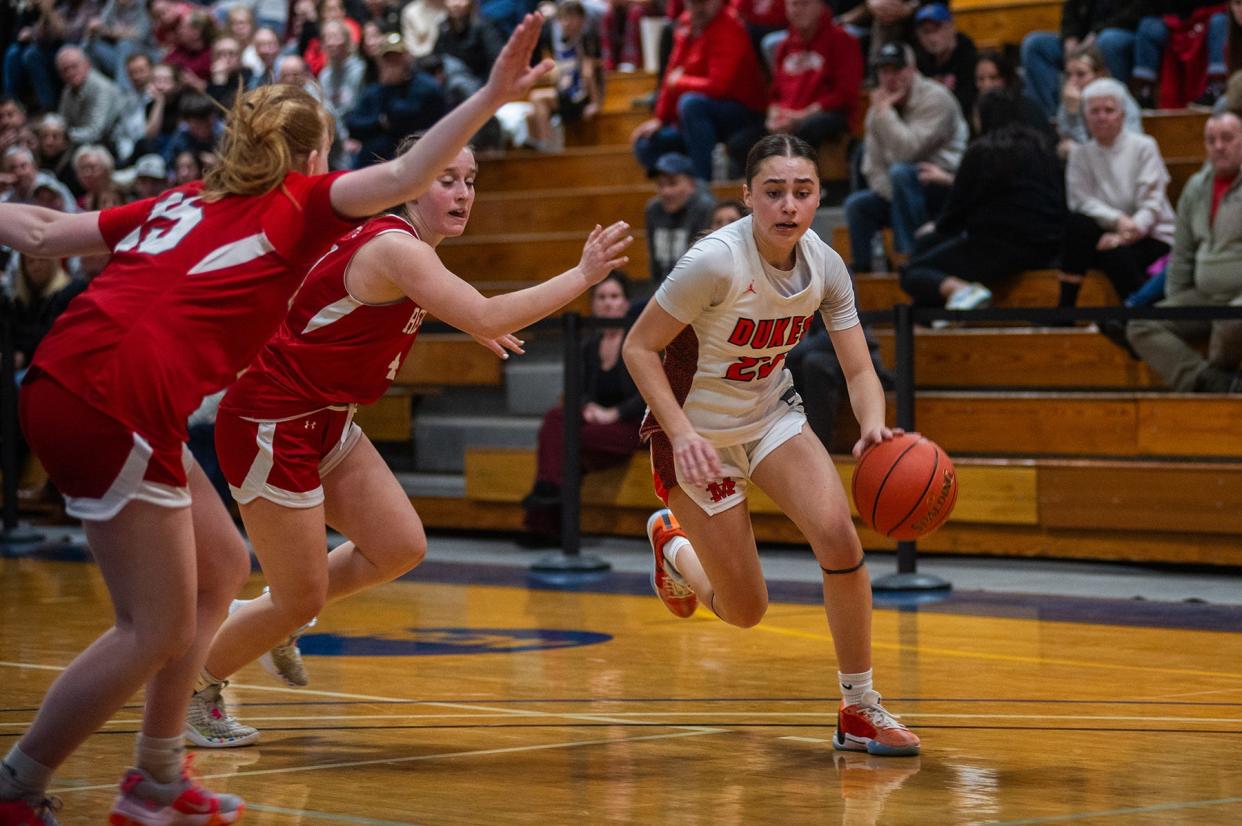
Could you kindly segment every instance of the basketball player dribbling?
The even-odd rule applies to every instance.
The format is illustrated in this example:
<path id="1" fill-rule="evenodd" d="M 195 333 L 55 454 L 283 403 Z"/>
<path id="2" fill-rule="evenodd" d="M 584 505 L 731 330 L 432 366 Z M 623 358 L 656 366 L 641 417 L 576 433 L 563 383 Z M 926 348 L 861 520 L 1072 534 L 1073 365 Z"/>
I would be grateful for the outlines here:
<path id="1" fill-rule="evenodd" d="M 504 102 L 523 97 L 552 64 L 529 65 L 542 18 L 533 14 L 518 26 L 483 89 L 440 121 L 412 151 L 393 161 L 348 173 L 327 174 L 326 160 L 334 131 L 331 117 L 307 92 L 289 85 L 269 85 L 237 98 L 219 148 L 219 162 L 205 180 L 174 188 L 153 199 L 99 212 L 70 215 L 30 206 L 0 205 L 0 243 L 42 258 L 113 253 L 109 265 L 69 307 L 42 342 L 22 387 L 21 412 L 25 436 L 65 499 L 67 513 L 80 518 L 114 604 L 115 624 L 78 656 L 52 684 L 33 723 L 0 763 L 0 826 L 55 824 L 59 803 L 46 795 L 52 772 L 144 685 L 145 703 L 134 767 L 126 771 L 108 820 L 111 826 L 232 824 L 240 820 L 244 806 L 237 796 L 213 793 L 196 782 L 186 765 L 182 735 L 187 706 L 215 631 L 248 574 L 248 551 L 217 495 L 185 447 L 187 418 L 205 396 L 229 385 L 275 331 L 307 270 L 341 234 L 364 218 L 425 192 L 468 140 Z"/>
<path id="2" fill-rule="evenodd" d="M 837 656 L 842 700 L 833 742 L 836 749 L 894 756 L 918 754 L 920 740 L 882 706 L 871 673 L 871 586 L 843 487 L 824 446 L 810 429 L 783 359 L 809 328 L 814 312 L 822 315 L 845 374 L 852 406 L 862 432 L 853 455 L 902 432 L 885 427 L 884 398 L 857 315 L 850 276 L 839 256 L 809 228 L 820 199 L 815 151 L 806 143 L 785 133 L 763 138 L 751 151 L 746 164 L 744 199 L 754 213 L 705 237 L 683 256 L 634 325 L 624 344 L 624 359 L 650 410 L 642 432 L 649 437 L 655 489 L 668 507 L 652 515 L 647 526 L 653 552 L 653 587 L 665 606 L 679 618 L 692 615 L 701 601 L 727 623 L 742 627 L 757 625 L 767 609 L 767 593 L 745 499 L 751 481 L 763 489 L 806 536 L 822 570 L 825 608 Z"/>
<path id="3" fill-rule="evenodd" d="M 329 602 L 394 579 L 419 564 L 426 552 L 426 538 L 421 521 L 397 479 L 352 418 L 355 406 L 372 402 L 388 389 L 410 350 L 422 320 L 428 313 L 481 339 L 520 352 L 521 343 L 506 333 L 532 323 L 568 302 L 628 261 L 623 252 L 632 239 L 624 222 L 590 232 L 578 266 L 528 289 L 488 298 L 446 269 L 435 252 L 440 240 L 464 232 L 475 197 L 476 161 L 468 147 L 443 169 L 427 194 L 344 235 L 310 271 L 281 327 L 248 370 L 224 395 L 216 424 L 217 453 L 269 586 L 261 597 L 242 603 L 225 621 L 212 644 L 189 711 L 185 736 L 199 747 L 218 748 L 248 745 L 260 732 L 229 715 L 221 694 L 227 677 L 273 648 L 294 646 L 291 638 Z M 326 556 L 325 520 L 348 539 Z"/>

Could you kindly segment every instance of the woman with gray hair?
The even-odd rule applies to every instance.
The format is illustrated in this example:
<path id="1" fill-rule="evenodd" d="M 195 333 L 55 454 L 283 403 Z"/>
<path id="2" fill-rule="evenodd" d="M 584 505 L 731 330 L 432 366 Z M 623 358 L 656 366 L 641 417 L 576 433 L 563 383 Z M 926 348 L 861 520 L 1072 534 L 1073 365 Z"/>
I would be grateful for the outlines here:
<path id="1" fill-rule="evenodd" d="M 1091 141 L 1072 148 L 1066 171 L 1067 200 L 1070 211 L 1062 260 L 1060 306 L 1074 306 L 1084 276 L 1091 268 L 1103 270 L 1122 300 L 1140 286 L 1150 265 L 1168 253 L 1173 237 L 1174 216 L 1166 191 L 1170 178 L 1154 138 L 1124 130 L 1126 89 L 1120 82 L 1107 77 L 1090 82 L 1082 91 L 1083 107 Z"/>
<path id="2" fill-rule="evenodd" d="M 99 210 L 124 204 L 125 199 L 113 179 L 115 168 L 115 161 L 111 153 L 105 147 L 95 144 L 87 144 L 75 150 L 72 157 L 72 164 L 78 180 L 84 189 L 84 193 L 78 201 L 78 205 L 85 211 Z"/>

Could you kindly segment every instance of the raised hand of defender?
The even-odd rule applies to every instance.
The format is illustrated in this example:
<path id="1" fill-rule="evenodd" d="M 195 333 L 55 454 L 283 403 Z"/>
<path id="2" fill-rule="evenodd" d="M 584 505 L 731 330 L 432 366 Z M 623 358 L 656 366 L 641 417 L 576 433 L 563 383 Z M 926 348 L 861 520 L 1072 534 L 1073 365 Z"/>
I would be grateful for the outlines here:
<path id="1" fill-rule="evenodd" d="M 634 238 L 629 233 L 629 224 L 623 221 L 618 221 L 605 229 L 596 224 L 584 245 L 582 256 L 578 266 L 588 284 L 593 285 L 603 280 L 611 270 L 621 267 L 628 263 L 629 257 L 623 254 Z"/>
<path id="2" fill-rule="evenodd" d="M 507 334 L 494 339 L 486 339 L 475 335 L 471 336 L 476 342 L 490 350 L 500 358 L 505 359 L 509 358 L 507 350 L 519 355 L 524 354 L 524 342 L 511 334 Z"/>
<path id="3" fill-rule="evenodd" d="M 724 473 L 717 451 L 713 445 L 695 431 L 670 439 L 673 451 L 677 478 L 681 481 L 697 486 L 702 486 L 713 480 L 720 479 Z"/>
<path id="4" fill-rule="evenodd" d="M 556 64 L 550 59 L 545 59 L 534 66 L 530 66 L 530 58 L 538 42 L 543 22 L 542 14 L 527 14 L 512 34 L 493 66 L 484 90 L 492 97 L 502 103 L 524 98 L 539 79 L 552 70 Z"/>

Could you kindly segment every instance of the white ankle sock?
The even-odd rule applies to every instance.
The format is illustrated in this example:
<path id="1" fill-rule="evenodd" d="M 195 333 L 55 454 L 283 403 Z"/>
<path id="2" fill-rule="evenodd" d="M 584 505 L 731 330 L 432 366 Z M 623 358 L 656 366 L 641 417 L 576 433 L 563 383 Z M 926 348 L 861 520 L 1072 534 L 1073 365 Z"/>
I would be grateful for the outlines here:
<path id="1" fill-rule="evenodd" d="M 137 737 L 135 749 L 135 765 L 145 771 L 158 783 L 165 784 L 174 782 L 180 778 L 185 755 L 184 737 L 180 736 L 165 738 L 152 737 L 141 733 Z"/>
<path id="2" fill-rule="evenodd" d="M 872 692 L 872 673 L 870 669 L 864 672 L 850 674 L 838 672 L 839 686 L 846 706 L 862 704 L 868 692 Z"/>
<path id="3" fill-rule="evenodd" d="M 690 547 L 690 543 L 687 538 L 680 536 L 676 536 L 666 542 L 662 550 L 664 558 L 674 569 L 680 571 L 677 565 L 676 558 L 679 551 L 684 547 Z"/>
<path id="4" fill-rule="evenodd" d="M 48 786 L 53 770 L 32 759 L 23 752 L 15 743 L 0 764 L 0 799 L 9 800 L 41 796 Z"/>
<path id="5" fill-rule="evenodd" d="M 196 681 L 194 688 L 194 693 L 198 693 L 207 688 L 214 685 L 223 685 L 226 681 L 216 677 L 204 668 L 200 673 Z"/>

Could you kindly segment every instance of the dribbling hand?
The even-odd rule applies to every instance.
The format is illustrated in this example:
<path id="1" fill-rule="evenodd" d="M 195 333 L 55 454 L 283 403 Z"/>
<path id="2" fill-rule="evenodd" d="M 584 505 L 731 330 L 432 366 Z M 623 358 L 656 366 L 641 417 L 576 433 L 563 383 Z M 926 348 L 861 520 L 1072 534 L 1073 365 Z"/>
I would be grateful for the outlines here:
<path id="1" fill-rule="evenodd" d="M 852 454 L 856 460 L 860 459 L 863 453 L 872 446 L 904 434 L 904 429 L 882 426 L 863 433 L 852 449 Z"/>
<path id="2" fill-rule="evenodd" d="M 629 257 L 622 254 L 634 239 L 629 233 L 629 224 L 623 221 L 618 221 L 605 229 L 596 224 L 584 245 L 583 252 L 578 267 L 588 284 L 593 285 L 599 283 L 614 269 L 622 267 L 629 262 Z"/>
<path id="3" fill-rule="evenodd" d="M 701 486 L 722 477 L 723 470 L 717 451 L 713 445 L 697 433 L 691 433 L 671 439 L 677 478 L 692 485 Z"/>
<path id="4" fill-rule="evenodd" d="M 500 103 L 524 98 L 538 81 L 555 67 L 555 62 L 547 58 L 534 66 L 530 66 L 530 58 L 539 38 L 543 22 L 543 15 L 536 13 L 526 15 L 510 37 L 493 66 L 484 91 Z"/>

